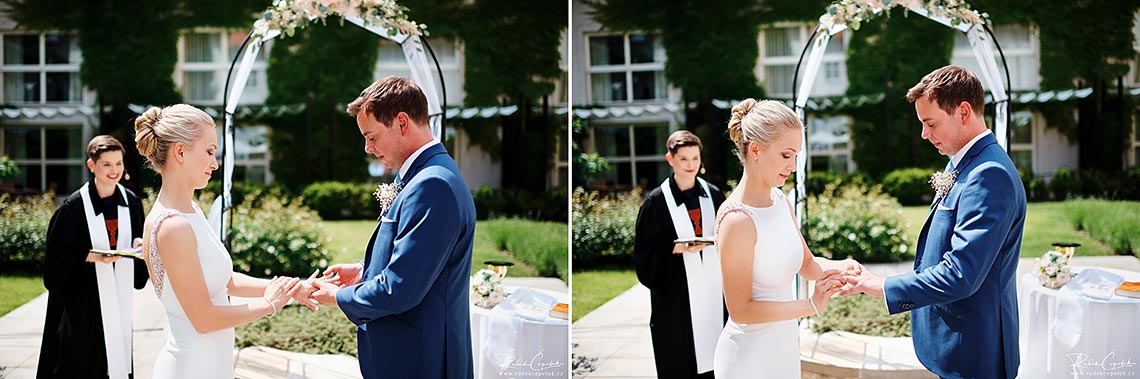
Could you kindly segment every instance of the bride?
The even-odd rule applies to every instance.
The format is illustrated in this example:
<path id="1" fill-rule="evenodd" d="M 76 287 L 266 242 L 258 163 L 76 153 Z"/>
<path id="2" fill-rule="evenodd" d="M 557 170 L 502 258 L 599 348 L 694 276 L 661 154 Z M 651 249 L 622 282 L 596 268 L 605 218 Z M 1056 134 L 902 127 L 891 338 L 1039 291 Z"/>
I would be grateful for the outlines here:
<path id="1" fill-rule="evenodd" d="M 747 99 L 732 108 L 729 133 L 745 171 L 738 185 L 720 208 L 717 236 L 721 255 L 724 295 L 730 317 L 718 340 L 714 358 L 714 371 L 717 378 L 751 378 L 762 372 L 766 378 L 799 378 L 801 374 L 797 319 L 826 311 L 830 297 L 841 290 L 840 270 L 848 267 L 861 268 L 857 263 L 814 259 L 798 229 L 791 205 L 779 188 L 795 170 L 795 157 L 801 147 L 803 126 L 795 113 L 781 102 Z M 816 281 L 814 293 L 809 299 L 793 300 L 792 284 L 796 273 L 807 279 Z M 821 263 L 831 268 L 825 270 Z"/>
<path id="2" fill-rule="evenodd" d="M 139 151 L 162 177 L 162 185 L 155 203 L 144 224 L 143 251 L 155 291 L 166 311 L 169 323 L 167 340 L 155 363 L 154 378 L 233 378 L 234 327 L 274 314 L 293 297 L 303 304 L 310 305 L 304 284 L 296 278 L 277 277 L 271 280 L 253 278 L 233 271 L 231 257 L 193 200 L 194 191 L 205 187 L 218 165 L 214 155 L 218 149 L 213 118 L 202 111 L 184 103 L 160 109 L 154 106 L 135 119 L 136 143 Z M 261 298 L 241 305 L 230 305 L 228 296 Z"/>

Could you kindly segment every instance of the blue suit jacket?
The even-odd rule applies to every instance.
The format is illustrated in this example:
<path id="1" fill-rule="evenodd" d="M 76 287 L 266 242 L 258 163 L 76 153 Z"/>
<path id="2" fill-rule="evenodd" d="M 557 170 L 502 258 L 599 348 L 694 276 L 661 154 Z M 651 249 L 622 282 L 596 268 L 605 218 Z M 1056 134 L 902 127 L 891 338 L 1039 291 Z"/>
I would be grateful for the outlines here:
<path id="1" fill-rule="evenodd" d="M 887 278 L 884 284 L 886 304 L 891 314 L 911 310 L 913 343 L 919 360 L 936 375 L 949 378 L 1014 378 L 1019 365 L 1016 273 L 1026 209 L 1026 195 L 1017 171 L 1009 157 L 990 134 L 977 141 L 959 163 L 957 180 L 949 193 L 932 207 L 919 238 L 914 271 Z"/>
<path id="2" fill-rule="evenodd" d="M 454 162 L 440 144 L 425 149 L 416 159 L 403 179 L 404 187 L 379 224 L 369 244 L 361 283 L 341 289 L 336 294 L 338 304 L 349 320 L 358 326 L 359 360 L 363 378 L 473 378 L 473 368 L 469 305 L 469 281 L 476 216 L 472 197 Z"/>

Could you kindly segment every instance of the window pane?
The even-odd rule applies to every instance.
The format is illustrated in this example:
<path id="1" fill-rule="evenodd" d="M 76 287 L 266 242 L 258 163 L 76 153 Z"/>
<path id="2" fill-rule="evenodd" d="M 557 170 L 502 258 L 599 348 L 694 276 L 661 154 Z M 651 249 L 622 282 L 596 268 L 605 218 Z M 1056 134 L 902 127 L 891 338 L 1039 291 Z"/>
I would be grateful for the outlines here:
<path id="1" fill-rule="evenodd" d="M 240 127 L 235 129 L 235 159 L 242 160 L 251 160 L 266 159 L 268 151 L 267 135 L 267 128 L 263 126 L 254 126 L 252 127 Z"/>
<path id="2" fill-rule="evenodd" d="M 784 28 L 775 28 L 764 31 L 766 48 L 765 57 L 774 57 L 797 56 L 803 49 L 804 45 L 800 38 L 798 27 L 788 27 Z"/>
<path id="3" fill-rule="evenodd" d="M 458 62 L 456 42 L 453 38 L 430 38 L 429 41 L 430 45 L 441 65 L 452 64 L 457 64 Z"/>
<path id="4" fill-rule="evenodd" d="M 665 161 L 642 161 L 637 163 L 637 179 L 636 186 L 647 190 L 660 185 L 666 178 L 672 174 L 672 169 Z"/>
<path id="5" fill-rule="evenodd" d="M 636 34 L 630 36 L 630 47 L 631 63 L 644 63 L 665 62 L 665 51 L 661 44 L 660 38 L 650 35 L 640 35 Z"/>
<path id="6" fill-rule="evenodd" d="M 40 73 L 36 72 L 29 72 L 27 73 L 4 73 L 4 98 L 6 102 L 40 102 Z"/>
<path id="7" fill-rule="evenodd" d="M 1032 113 L 1023 111 L 1021 112 L 1015 112 L 1011 114 L 1010 127 L 1010 143 L 1017 143 L 1032 144 Z"/>
<path id="8" fill-rule="evenodd" d="M 627 99 L 626 92 L 626 79 L 624 71 L 616 73 L 611 73 L 591 74 L 593 102 L 603 102 L 624 101 Z"/>
<path id="9" fill-rule="evenodd" d="M 382 38 L 379 53 L 379 58 L 380 62 L 385 63 L 408 64 L 401 46 L 392 41 Z"/>
<path id="10" fill-rule="evenodd" d="M 3 154 L 14 160 L 34 159 L 37 160 L 41 158 L 40 146 L 41 136 L 39 128 L 4 128 L 4 147 Z"/>
<path id="11" fill-rule="evenodd" d="M 829 62 L 824 64 L 824 78 L 830 80 L 840 79 L 840 62 Z"/>
<path id="12" fill-rule="evenodd" d="M 614 186 L 621 186 L 614 189 L 624 189 L 631 188 L 632 166 L 630 162 L 620 162 L 618 163 L 610 162 L 611 170 L 604 177 L 607 185 Z"/>
<path id="13" fill-rule="evenodd" d="M 80 128 L 74 127 L 69 128 L 44 128 L 45 138 L 48 146 L 46 150 L 46 159 L 81 159 L 86 158 L 86 143 L 82 139 L 82 132 Z"/>
<path id="14" fill-rule="evenodd" d="M 75 163 L 70 165 L 47 165 L 45 177 L 47 186 L 46 190 L 54 192 L 58 194 L 65 194 L 74 190 L 81 186 L 84 181 L 83 176 L 83 166 Z"/>
<path id="15" fill-rule="evenodd" d="M 829 117 L 827 118 L 813 118 L 809 120 L 809 124 L 808 133 L 809 151 L 840 150 L 846 150 L 850 141 L 848 119 L 845 117 Z"/>
<path id="16" fill-rule="evenodd" d="M 76 102 L 82 100 L 82 87 L 80 82 L 78 73 L 70 72 L 48 72 L 46 75 L 46 100 L 50 102 Z"/>
<path id="17" fill-rule="evenodd" d="M 1015 165 L 1019 170 L 1028 172 L 1032 172 L 1032 150 L 1020 150 L 1018 151 L 1011 151 L 1010 154 L 1012 160 Z"/>
<path id="18" fill-rule="evenodd" d="M 18 175 L 11 179 L 17 189 L 25 189 L 30 191 L 41 192 L 41 182 L 42 172 L 41 167 L 38 163 L 33 165 L 17 165 L 20 171 Z"/>
<path id="19" fill-rule="evenodd" d="M 628 127 L 596 127 L 594 135 L 596 152 L 603 157 L 630 157 L 630 144 Z"/>
<path id="20" fill-rule="evenodd" d="M 246 33 L 238 32 L 232 32 L 227 35 L 227 49 L 228 51 L 226 63 L 231 63 L 240 51 L 241 45 L 244 41 L 247 35 Z M 265 62 L 267 56 L 272 46 L 272 40 L 264 43 L 258 51 L 257 62 Z"/>
<path id="21" fill-rule="evenodd" d="M 218 93 L 217 86 L 215 82 L 215 73 L 211 71 L 203 72 L 195 72 L 189 71 L 184 73 L 184 94 L 188 100 L 195 101 L 213 101 Z"/>
<path id="22" fill-rule="evenodd" d="M 625 64 L 624 53 L 624 37 L 619 34 L 614 36 L 597 36 L 589 38 L 590 60 L 590 65 L 620 65 Z"/>
<path id="23" fill-rule="evenodd" d="M 1019 49 L 1031 47 L 1031 35 L 1030 30 L 1027 26 L 1019 24 L 999 24 L 994 27 L 993 31 L 1003 49 Z"/>
<path id="24" fill-rule="evenodd" d="M 641 126 L 633 128 L 634 132 L 635 153 L 639 156 L 662 156 L 667 152 L 665 145 L 669 134 L 668 125 L 654 125 L 652 126 Z"/>
<path id="25" fill-rule="evenodd" d="M 817 155 L 809 157 L 810 161 L 811 170 L 816 172 L 825 171 L 829 171 L 845 173 L 847 172 L 848 157 L 847 154 L 837 154 L 833 155 Z"/>
<path id="26" fill-rule="evenodd" d="M 633 84 L 633 100 L 645 100 L 662 99 L 666 97 L 666 91 L 665 76 L 663 72 L 659 71 L 647 71 L 643 72 L 632 72 Z"/>
<path id="27" fill-rule="evenodd" d="M 845 52 L 844 40 L 847 32 L 840 32 L 829 39 L 825 54 L 844 54 Z M 803 47 L 801 45 L 801 53 Z"/>
<path id="28" fill-rule="evenodd" d="M 775 65 L 766 67 L 766 89 L 771 94 L 790 94 L 793 90 L 793 77 L 795 70 L 795 65 Z"/>
<path id="29" fill-rule="evenodd" d="M 39 54 L 39 35 L 6 35 L 3 37 L 4 43 L 4 64 L 9 65 L 37 65 L 40 63 Z"/>
<path id="30" fill-rule="evenodd" d="M 190 33 L 185 35 L 184 40 L 184 62 L 197 63 L 209 63 L 215 61 L 215 54 L 220 52 L 220 42 L 217 34 L 211 33 Z"/>
<path id="31" fill-rule="evenodd" d="M 58 35 L 50 34 L 45 36 L 45 64 L 66 64 L 79 63 L 81 59 L 80 53 L 76 39 L 74 37 L 66 35 Z"/>
<path id="32" fill-rule="evenodd" d="M 234 167 L 234 181 L 241 181 L 259 183 L 266 183 L 266 170 L 264 165 L 240 165 Z"/>

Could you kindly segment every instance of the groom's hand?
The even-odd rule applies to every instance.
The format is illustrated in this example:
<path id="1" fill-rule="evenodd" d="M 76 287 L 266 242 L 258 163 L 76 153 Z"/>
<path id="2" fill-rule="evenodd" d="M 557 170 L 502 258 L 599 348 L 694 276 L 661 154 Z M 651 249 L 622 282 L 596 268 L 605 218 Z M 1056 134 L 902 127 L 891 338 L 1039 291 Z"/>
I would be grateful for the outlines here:
<path id="1" fill-rule="evenodd" d="M 317 306 L 311 302 L 311 294 L 318 289 L 315 285 L 314 282 L 318 280 L 319 270 L 315 270 L 311 276 L 305 280 L 301 282 L 302 286 L 300 290 L 293 296 L 293 300 L 312 309 L 315 312 L 319 310 Z"/>
<path id="2" fill-rule="evenodd" d="M 310 294 L 310 298 L 317 301 L 320 304 L 339 308 L 336 298 L 336 294 L 340 287 L 330 281 L 322 279 L 312 280 L 311 284 L 315 286 L 316 290 Z"/>
<path id="3" fill-rule="evenodd" d="M 324 279 L 331 282 L 341 288 L 359 283 L 361 281 L 363 272 L 363 265 L 359 263 L 353 263 L 351 264 L 337 264 L 332 266 L 325 270 L 324 274 Z"/>
<path id="4" fill-rule="evenodd" d="M 881 299 L 885 297 L 883 289 L 884 278 L 880 276 L 876 275 L 865 269 L 857 270 L 847 270 L 841 278 L 842 282 L 846 285 L 851 285 L 851 287 L 841 292 L 840 295 L 844 296 L 856 293 L 864 293 Z"/>

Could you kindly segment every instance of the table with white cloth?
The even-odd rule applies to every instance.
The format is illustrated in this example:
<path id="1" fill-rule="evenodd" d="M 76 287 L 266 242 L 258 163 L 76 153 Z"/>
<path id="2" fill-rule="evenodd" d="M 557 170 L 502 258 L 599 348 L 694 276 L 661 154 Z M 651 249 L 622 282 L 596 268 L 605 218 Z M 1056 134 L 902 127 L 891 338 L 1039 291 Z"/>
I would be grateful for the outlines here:
<path id="1" fill-rule="evenodd" d="M 475 379 L 536 377 L 569 378 L 569 320 L 545 316 L 550 307 L 525 315 L 526 312 L 509 311 L 501 304 L 494 308 L 487 309 L 471 305 L 472 342 Z M 506 286 L 505 291 L 508 295 L 505 304 L 514 297 L 524 294 L 558 302 L 569 303 L 569 294 L 549 290 Z"/>
<path id="2" fill-rule="evenodd" d="M 1113 295 L 1105 301 L 1065 289 L 1050 289 L 1041 285 L 1034 271 L 1024 275 L 1018 284 L 1019 314 L 1020 378 L 1102 378 L 1106 377 L 1135 378 L 1140 377 L 1140 299 Z M 1110 268 L 1097 268 L 1123 277 L 1125 281 L 1140 281 L 1140 273 Z M 1088 268 L 1072 267 L 1077 276 Z"/>

